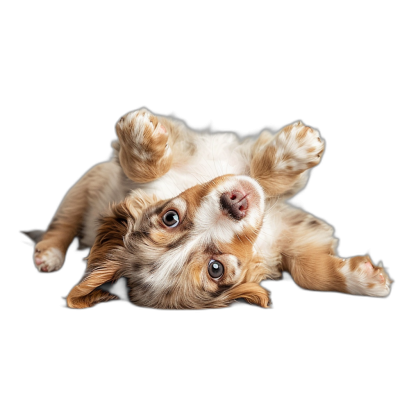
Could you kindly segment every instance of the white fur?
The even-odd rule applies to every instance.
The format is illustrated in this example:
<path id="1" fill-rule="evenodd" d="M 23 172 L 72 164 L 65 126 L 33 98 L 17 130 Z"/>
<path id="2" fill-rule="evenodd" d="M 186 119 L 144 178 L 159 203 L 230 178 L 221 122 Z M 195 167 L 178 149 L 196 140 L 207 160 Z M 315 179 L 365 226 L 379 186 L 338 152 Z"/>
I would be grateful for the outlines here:
<path id="1" fill-rule="evenodd" d="M 320 138 L 318 131 L 307 127 L 307 133 L 302 140 L 298 139 L 297 135 L 301 130 L 305 128 L 303 124 L 300 121 L 293 125 L 287 136 L 282 132 L 278 134 L 274 139 L 277 151 L 276 156 L 279 161 L 276 169 L 285 169 L 289 166 L 293 167 L 296 170 L 304 170 L 307 168 L 307 164 L 311 162 L 318 162 L 318 155 L 322 151 L 324 146 L 323 142 Z M 284 153 L 286 154 L 290 153 L 293 156 L 289 158 L 281 157 Z M 314 148 L 314 151 L 310 153 L 309 150 Z"/>
<path id="2" fill-rule="evenodd" d="M 64 255 L 58 248 L 52 247 L 39 254 L 35 255 L 35 264 L 39 271 L 46 267 L 47 272 L 55 271 L 59 270 L 62 266 L 66 257 Z"/>
<path id="3" fill-rule="evenodd" d="M 202 201 L 201 206 L 196 214 L 194 234 L 200 237 L 201 242 L 208 242 L 227 243 L 231 242 L 234 236 L 242 232 L 247 226 L 256 227 L 260 218 L 262 217 L 264 209 L 264 195 L 259 185 L 251 178 L 243 176 L 239 176 L 229 178 L 214 188 Z M 220 203 L 220 198 L 223 193 L 231 191 L 241 187 L 241 182 L 246 182 L 252 188 L 255 193 L 249 201 L 249 208 L 246 217 L 238 221 L 234 221 L 227 217 L 221 212 Z"/>
<path id="4" fill-rule="evenodd" d="M 389 282 L 385 277 L 383 282 L 380 283 L 379 276 L 371 276 L 367 269 L 360 265 L 357 269 L 351 270 L 349 266 L 350 260 L 346 260 L 343 266 L 339 271 L 343 274 L 345 278 L 348 291 L 352 294 L 354 294 L 383 297 L 388 295 L 390 291 Z M 375 285 L 372 287 L 367 287 L 371 284 Z"/>
<path id="5" fill-rule="evenodd" d="M 144 184 L 139 184 L 133 183 L 132 189 L 136 189 L 140 188 L 150 194 L 154 194 L 161 199 L 167 199 L 177 196 L 182 192 L 198 184 L 205 183 L 221 175 L 230 174 L 241 175 L 247 172 L 249 162 L 246 158 L 237 136 L 231 133 L 224 133 L 220 134 L 199 134 L 196 138 L 196 144 L 197 152 L 195 156 L 190 158 L 189 162 L 183 165 L 174 166 L 163 176 L 155 181 Z"/>

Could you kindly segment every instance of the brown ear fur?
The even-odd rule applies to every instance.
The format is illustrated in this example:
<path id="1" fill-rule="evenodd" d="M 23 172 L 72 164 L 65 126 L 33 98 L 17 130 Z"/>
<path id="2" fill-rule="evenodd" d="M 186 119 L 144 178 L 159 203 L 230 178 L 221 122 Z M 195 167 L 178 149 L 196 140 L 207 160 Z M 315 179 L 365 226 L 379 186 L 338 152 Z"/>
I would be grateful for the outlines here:
<path id="1" fill-rule="evenodd" d="M 240 298 L 244 298 L 249 303 L 258 305 L 267 309 L 270 302 L 269 298 L 268 293 L 263 287 L 256 283 L 251 283 L 247 282 L 249 283 L 244 283 L 232 288 L 232 289 L 228 290 L 225 294 L 230 301 Z"/>
<path id="2" fill-rule="evenodd" d="M 157 199 L 154 197 L 146 196 L 138 192 L 136 196 L 129 197 L 123 202 L 117 205 L 112 205 L 110 215 L 103 218 L 94 244 L 88 257 L 88 261 L 84 279 L 72 289 L 67 297 L 67 305 L 71 308 L 83 308 L 90 307 L 100 302 L 118 299 L 118 297 L 98 288 L 98 287 L 107 282 L 118 280 L 123 274 L 129 255 L 124 246 L 124 237 L 133 227 L 135 220 L 139 215 L 142 210 Z"/>

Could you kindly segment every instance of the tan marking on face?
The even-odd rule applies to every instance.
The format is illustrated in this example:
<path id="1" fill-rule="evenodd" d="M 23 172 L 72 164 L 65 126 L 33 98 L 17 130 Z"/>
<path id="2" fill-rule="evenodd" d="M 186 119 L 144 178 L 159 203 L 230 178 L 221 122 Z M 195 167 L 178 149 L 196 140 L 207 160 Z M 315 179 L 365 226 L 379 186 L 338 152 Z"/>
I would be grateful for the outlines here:
<path id="1" fill-rule="evenodd" d="M 167 246 L 173 243 L 176 238 L 177 234 L 173 232 L 169 232 L 163 229 L 155 229 L 153 228 L 150 233 L 150 238 L 156 243 L 162 246 Z"/>
<path id="2" fill-rule="evenodd" d="M 257 237 L 257 230 L 259 227 L 246 226 L 242 232 L 240 232 L 236 235 L 234 235 L 232 240 L 230 243 L 222 244 L 219 246 L 222 252 L 228 254 L 232 254 L 244 264 L 248 262 L 252 258 L 253 254 L 253 245 Z"/>
<path id="3" fill-rule="evenodd" d="M 189 273 L 190 278 L 195 286 L 199 287 L 201 286 L 202 278 L 202 274 L 204 267 L 204 259 L 200 257 L 199 257 L 195 259 L 188 265 Z"/>
<path id="4" fill-rule="evenodd" d="M 179 197 L 183 198 L 186 202 L 188 206 L 187 211 L 188 218 L 192 220 L 195 218 L 196 212 L 199 208 L 201 204 L 202 199 L 212 192 L 219 184 L 233 176 L 234 175 L 225 175 L 216 178 L 206 183 L 197 185 L 183 192 Z"/>

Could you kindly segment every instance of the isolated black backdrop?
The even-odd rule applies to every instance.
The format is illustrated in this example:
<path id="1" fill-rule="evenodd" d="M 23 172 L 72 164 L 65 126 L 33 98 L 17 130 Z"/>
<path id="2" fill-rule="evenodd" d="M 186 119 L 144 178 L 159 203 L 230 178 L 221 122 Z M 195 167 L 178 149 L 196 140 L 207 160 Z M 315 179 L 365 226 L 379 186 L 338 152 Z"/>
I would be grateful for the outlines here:
<path id="1" fill-rule="evenodd" d="M 46 227 L 66 191 L 94 164 L 106 160 L 111 154 L 110 142 L 115 138 L 114 124 L 123 113 L 144 106 L 157 113 L 175 115 L 194 127 L 222 131 L 234 131 L 240 134 L 255 133 L 266 127 L 277 129 L 298 119 L 319 129 L 327 144 L 323 162 L 313 170 L 308 186 L 292 202 L 333 225 L 340 240 L 339 251 L 343 257 L 369 253 L 375 262 L 383 260 L 393 278 L 398 281 L 396 187 L 398 170 L 395 143 L 398 125 L 393 123 L 395 109 L 388 97 L 391 82 L 374 75 L 374 69 L 367 70 L 368 79 L 359 73 L 359 65 L 332 65 L 332 60 L 318 60 L 318 71 L 309 71 L 311 61 L 301 68 L 270 69 L 265 65 L 256 67 L 252 64 L 233 70 L 230 62 L 216 61 L 199 66 L 196 60 L 165 66 L 165 62 L 153 58 L 150 68 L 133 63 L 123 70 L 102 68 L 100 56 L 94 63 L 86 59 L 60 60 L 25 71 L 18 81 L 10 98 L 11 129 L 9 151 L 16 155 L 19 168 L 15 175 L 13 165 L 6 166 L 13 176 L 10 185 L 16 192 L 8 200 L 12 221 L 9 234 L 11 248 L 15 249 L 9 285 L 11 289 L 12 318 L 47 340 L 71 328 L 78 336 L 107 329 L 124 331 L 133 335 L 142 332 L 164 335 L 169 330 L 186 328 L 181 332 L 217 330 L 225 326 L 259 338 L 285 334 L 322 338 L 332 331 L 340 337 L 362 332 L 384 335 L 398 331 L 394 324 L 398 299 L 396 283 L 389 298 L 385 299 L 306 291 L 296 286 L 289 275 L 276 282 L 266 282 L 265 286 L 272 291 L 273 309 L 267 310 L 241 305 L 225 310 L 190 312 L 170 312 L 139 309 L 126 302 L 109 303 L 86 310 L 70 310 L 65 307 L 64 297 L 83 274 L 85 266 L 83 258 L 89 253 L 79 250 L 77 240 L 70 246 L 63 269 L 53 274 L 39 274 L 32 263 L 32 247 L 18 231 Z"/>

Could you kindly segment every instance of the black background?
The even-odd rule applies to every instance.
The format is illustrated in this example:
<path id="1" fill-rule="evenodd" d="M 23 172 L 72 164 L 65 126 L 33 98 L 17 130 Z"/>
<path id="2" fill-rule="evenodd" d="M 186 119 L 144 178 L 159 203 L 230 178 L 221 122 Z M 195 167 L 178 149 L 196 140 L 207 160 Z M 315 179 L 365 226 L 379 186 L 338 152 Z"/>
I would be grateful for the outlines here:
<path id="1" fill-rule="evenodd" d="M 324 51 L 308 51 L 304 48 L 278 53 L 242 45 L 222 46 L 212 53 L 199 42 L 188 44 L 153 42 L 139 40 L 131 47 L 112 45 L 106 54 L 102 46 L 89 43 L 76 49 L 66 41 L 56 46 L 26 44 L 27 51 L 11 77 L 7 108 L 8 137 L 3 153 L 13 155 L 3 166 L 9 190 L 4 196 L 6 218 L 9 222 L 6 253 L 14 255 L 3 268 L 12 275 L 4 284 L 9 292 L 6 308 L 17 339 L 23 336 L 33 337 L 40 343 L 63 337 L 62 343 L 68 343 L 74 338 L 83 343 L 95 336 L 108 340 L 108 334 L 115 333 L 121 338 L 120 346 L 151 336 L 157 343 L 168 335 L 189 339 L 196 333 L 200 342 L 219 349 L 228 336 L 253 342 L 256 349 L 277 340 L 280 346 L 299 347 L 299 343 L 321 342 L 325 349 L 340 341 L 363 352 L 361 339 L 370 340 L 383 352 L 386 347 L 393 347 L 398 330 L 398 288 L 395 282 L 391 295 L 386 299 L 307 291 L 297 287 L 287 274 L 281 281 L 264 283 L 272 291 L 273 309 L 267 310 L 241 305 L 225 310 L 186 312 L 144 310 L 123 302 L 100 305 L 88 310 L 70 310 L 65 307 L 64 297 L 83 274 L 87 252 L 79 250 L 77 240 L 70 246 L 63 269 L 53 274 L 39 274 L 33 266 L 31 245 L 18 232 L 25 229 L 45 228 L 65 193 L 93 164 L 106 160 L 111 154 L 110 142 L 115 138 L 114 124 L 123 113 L 144 106 L 157 113 L 175 115 L 194 127 L 245 134 L 258 132 L 265 127 L 277 129 L 298 119 L 318 129 L 326 140 L 326 151 L 321 164 L 313 170 L 308 186 L 291 202 L 332 224 L 340 241 L 339 252 L 343 257 L 369 253 L 375 262 L 382 260 L 393 278 L 398 282 L 398 153 L 398 109 L 392 100 L 395 78 L 381 63 L 391 63 L 375 48 L 375 59 L 362 47 L 345 51 L 332 45 Z"/>

